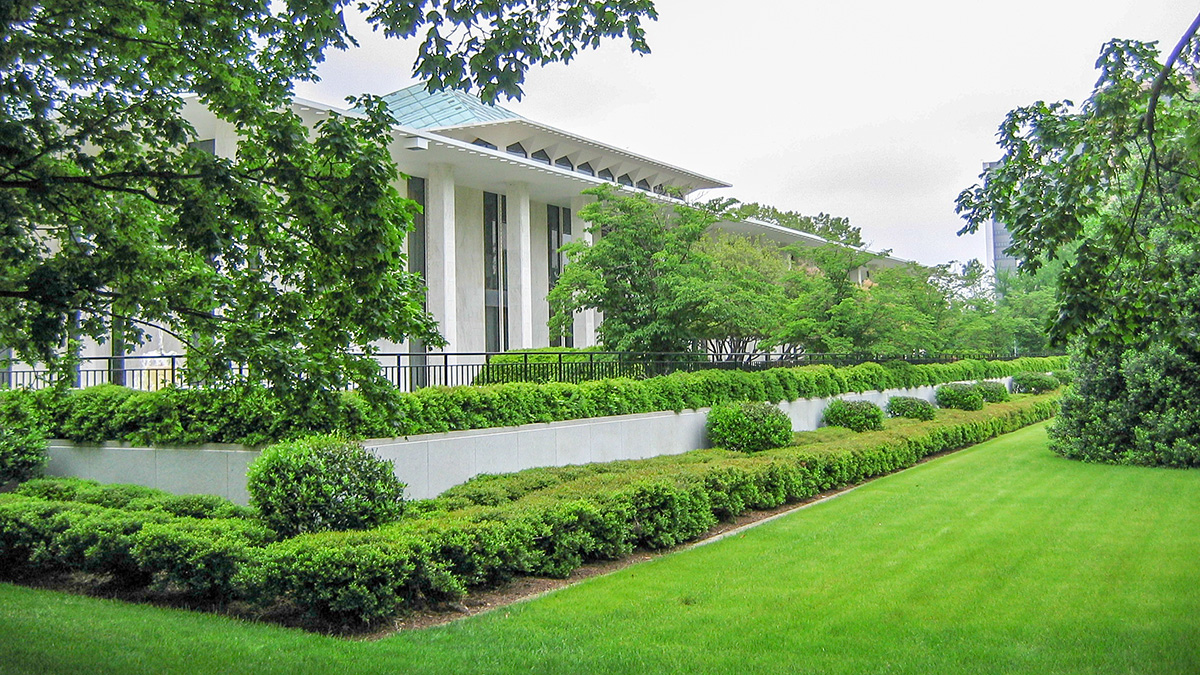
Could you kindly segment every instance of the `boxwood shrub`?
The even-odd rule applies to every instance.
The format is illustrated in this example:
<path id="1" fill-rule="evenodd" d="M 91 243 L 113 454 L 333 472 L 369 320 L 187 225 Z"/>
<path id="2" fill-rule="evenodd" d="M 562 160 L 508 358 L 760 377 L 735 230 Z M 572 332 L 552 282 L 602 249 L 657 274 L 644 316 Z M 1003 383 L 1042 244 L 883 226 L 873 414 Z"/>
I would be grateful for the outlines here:
<path id="1" fill-rule="evenodd" d="M 950 383 L 937 387 L 935 394 L 940 407 L 971 411 L 982 409 L 985 401 L 984 396 L 975 385 L 963 383 Z"/>
<path id="2" fill-rule="evenodd" d="M 1022 372 L 1014 375 L 1012 379 L 1013 388 L 1017 393 L 1040 394 L 1058 389 L 1062 385 L 1053 375 L 1041 372 Z"/>
<path id="3" fill-rule="evenodd" d="M 709 412 L 706 421 L 706 431 L 710 444 L 730 450 L 741 452 L 755 452 L 787 445 L 792 439 L 792 424 L 790 418 L 775 405 L 764 402 L 738 402 L 715 405 Z"/>
<path id="4" fill-rule="evenodd" d="M 330 530 L 369 529 L 398 519 L 403 511 L 403 492 L 405 485 L 396 477 L 392 462 L 380 459 L 363 448 L 361 444 L 336 436 L 314 436 L 267 447 L 247 470 L 247 487 L 251 502 L 267 525 L 285 536 Z"/>
<path id="5" fill-rule="evenodd" d="M 1010 394 L 1007 386 L 1001 382 L 983 380 L 975 383 L 975 386 L 983 398 L 985 402 L 992 403 L 1003 402 L 1009 400 Z"/>
<path id="6" fill-rule="evenodd" d="M 879 406 L 869 401 L 847 401 L 840 399 L 836 399 L 825 409 L 822 420 L 825 425 L 843 427 L 858 432 L 883 430 L 884 413 Z"/>
<path id="7" fill-rule="evenodd" d="M 915 397 L 899 396 L 889 397 L 886 410 L 888 416 L 914 419 L 927 421 L 934 419 L 937 410 L 929 401 Z"/>

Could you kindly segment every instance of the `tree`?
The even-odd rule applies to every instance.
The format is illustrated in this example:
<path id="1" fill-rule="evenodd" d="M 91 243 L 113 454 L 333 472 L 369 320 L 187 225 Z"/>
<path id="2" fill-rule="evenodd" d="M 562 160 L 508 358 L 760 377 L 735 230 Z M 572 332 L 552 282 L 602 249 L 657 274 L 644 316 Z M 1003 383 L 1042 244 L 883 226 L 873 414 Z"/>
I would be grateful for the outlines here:
<path id="1" fill-rule="evenodd" d="M 1157 338 L 1182 343 L 1193 339 L 1197 328 L 1180 322 L 1175 299 L 1186 280 L 1176 277 L 1171 247 L 1173 237 L 1194 233 L 1200 225 L 1197 203 L 1200 189 L 1200 106 L 1195 102 L 1200 46 L 1195 35 L 1200 23 L 1199 16 L 1164 64 L 1153 44 L 1114 39 L 1103 47 L 1097 66 L 1102 73 L 1090 97 L 1078 108 L 1068 101 L 1049 104 L 1041 102 L 1011 111 L 999 129 L 999 143 L 1004 152 L 1000 165 L 987 173 L 985 182 L 961 192 L 957 207 L 968 221 L 959 234 L 973 232 L 990 219 L 1006 224 L 1014 240 L 1009 251 L 1021 259 L 1022 270 L 1034 271 L 1046 262 L 1070 256 L 1059 276 L 1059 313 L 1052 327 L 1052 339 L 1059 345 L 1076 336 L 1090 347 L 1145 342 L 1150 320 Z"/>
<path id="2" fill-rule="evenodd" d="M 786 300 L 783 279 L 788 273 L 788 256 L 778 244 L 761 238 L 752 238 L 718 231 L 704 234 L 694 247 L 697 263 L 692 269 L 698 273 L 685 278 L 680 285 L 680 295 L 693 310 L 690 314 L 690 325 L 693 338 L 701 342 L 709 354 L 716 357 L 731 358 L 736 354 L 753 354 L 770 335 L 777 331 L 784 317 Z"/>
<path id="3" fill-rule="evenodd" d="M 589 224 L 586 230 L 594 236 L 594 244 L 579 239 L 562 247 L 569 261 L 548 298 L 552 309 L 551 332 L 561 334 L 568 328 L 574 312 L 590 308 L 604 313 L 597 331 L 599 339 L 608 349 L 640 353 L 669 353 L 690 351 L 696 338 L 691 326 L 697 304 L 682 291 L 696 277 L 702 262 L 693 249 L 708 227 L 720 219 L 717 213 L 684 205 L 668 206 L 650 199 L 645 194 L 622 192 L 606 184 L 583 191 L 598 198 L 580 210 L 578 216 Z"/>
<path id="4" fill-rule="evenodd" d="M 1012 111 L 999 130 L 1004 157 L 983 183 L 961 193 L 958 207 L 968 220 L 964 233 L 993 218 L 1006 224 L 1014 236 L 1011 251 L 1022 259 L 1022 270 L 1036 270 L 1047 260 L 1064 260 L 1058 279 L 1058 310 L 1051 337 L 1058 343 L 1074 339 L 1076 381 L 1065 397 L 1051 446 L 1065 456 L 1091 460 L 1181 466 L 1200 466 L 1200 427 L 1195 416 L 1195 401 L 1200 395 L 1196 338 L 1200 331 L 1200 133 L 1200 105 L 1196 101 L 1200 61 L 1199 15 L 1163 63 L 1154 44 L 1115 39 L 1104 46 L 1097 64 L 1102 73 L 1090 97 L 1078 109 L 1069 102 L 1036 104 Z"/>
<path id="5" fill-rule="evenodd" d="M 280 393 L 375 383 L 375 365 L 351 354 L 382 338 L 399 341 L 412 336 L 440 345 L 433 320 L 422 308 L 421 280 L 405 272 L 401 244 L 415 207 L 392 187 L 398 175 L 388 153 L 391 123 L 380 100 L 367 96 L 354 101 L 362 116 L 333 115 L 310 132 L 289 108 L 294 80 L 311 80 L 325 53 L 354 43 L 342 18 L 349 1 L 277 3 L 249 0 L 230 4 L 139 0 L 121 3 L 16 1 L 4 4 L 0 48 L 0 342 L 27 360 L 59 361 L 64 342 L 82 336 L 136 342 L 147 324 L 161 326 L 189 344 L 188 366 L 194 376 L 210 380 L 227 375 L 231 361 L 249 367 L 252 379 L 271 381 Z M 641 20 L 657 17 L 651 0 L 396 0 L 373 0 L 356 4 L 374 28 L 401 39 L 424 33 L 414 72 L 435 88 L 476 89 L 485 101 L 520 96 L 524 74 L 531 65 L 568 60 L 605 38 L 627 36 L 634 52 L 647 52 Z M 236 158 L 215 157 L 189 144 L 198 138 L 182 112 L 196 104 L 237 128 L 240 138 Z"/>

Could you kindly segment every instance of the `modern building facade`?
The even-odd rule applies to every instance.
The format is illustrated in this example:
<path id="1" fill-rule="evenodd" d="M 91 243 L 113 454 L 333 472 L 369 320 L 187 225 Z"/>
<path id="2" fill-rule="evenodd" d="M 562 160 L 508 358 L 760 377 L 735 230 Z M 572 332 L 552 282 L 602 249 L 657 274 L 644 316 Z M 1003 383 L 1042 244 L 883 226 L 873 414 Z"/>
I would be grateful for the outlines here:
<path id="1" fill-rule="evenodd" d="M 393 132 L 392 155 L 405 178 L 399 189 L 424 207 L 408 240 L 407 253 L 410 269 L 423 275 L 428 289 L 427 304 L 448 344 L 445 353 L 496 352 L 512 349 L 554 346 L 586 347 L 595 344 L 598 315 L 586 311 L 576 317 L 572 334 L 562 341 L 552 341 L 547 326 L 550 314 L 547 296 L 565 263 L 558 248 L 577 237 L 588 237 L 577 214 L 590 198 L 580 194 L 586 189 L 606 182 L 644 193 L 664 203 L 675 203 L 696 191 L 731 187 L 728 183 L 534 121 L 498 106 L 489 106 L 460 91 L 430 93 L 417 84 L 384 97 L 398 123 Z M 197 144 L 219 155 L 233 156 L 238 140 L 236 129 L 193 100 L 184 110 L 198 135 Z M 718 223 L 721 229 L 789 244 L 821 245 L 827 242 L 815 236 L 756 220 Z M 150 329 L 147 341 L 130 356 L 164 358 L 183 354 L 184 347 L 168 335 Z M 314 125 L 333 113 L 348 115 L 354 112 L 297 99 L 292 106 L 307 124 Z M 380 344 L 384 353 L 421 353 L 422 344 Z M 111 345 L 86 344 L 83 356 L 111 356 Z M 872 265 L 904 264 L 899 260 L 885 257 Z M 857 271 L 858 282 L 869 276 L 869 269 Z"/>

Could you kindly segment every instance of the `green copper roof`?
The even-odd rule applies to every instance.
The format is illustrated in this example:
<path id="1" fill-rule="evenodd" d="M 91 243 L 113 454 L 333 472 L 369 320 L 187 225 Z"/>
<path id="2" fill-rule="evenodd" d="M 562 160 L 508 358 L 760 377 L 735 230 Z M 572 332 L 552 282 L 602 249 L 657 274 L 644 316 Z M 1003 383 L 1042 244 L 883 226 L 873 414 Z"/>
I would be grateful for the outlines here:
<path id="1" fill-rule="evenodd" d="M 461 91 L 454 90 L 431 93 L 426 90 L 424 84 L 416 84 L 383 97 L 389 109 L 400 125 L 418 129 L 425 129 L 522 118 L 517 114 L 498 106 L 484 104 L 475 97 Z"/>

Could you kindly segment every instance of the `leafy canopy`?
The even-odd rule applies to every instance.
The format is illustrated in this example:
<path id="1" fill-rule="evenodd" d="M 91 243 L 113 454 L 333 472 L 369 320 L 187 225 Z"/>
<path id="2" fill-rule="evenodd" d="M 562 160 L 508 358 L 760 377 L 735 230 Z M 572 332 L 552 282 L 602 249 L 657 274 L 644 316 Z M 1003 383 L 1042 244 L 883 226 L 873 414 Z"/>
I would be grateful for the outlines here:
<path id="1" fill-rule="evenodd" d="M 1196 236 L 1200 229 L 1200 105 L 1196 100 L 1200 60 L 1199 16 L 1166 61 L 1160 61 L 1156 44 L 1116 39 L 1104 45 L 1096 65 L 1101 74 L 1092 93 L 1083 104 L 1039 102 L 1011 111 L 999 129 L 1002 162 L 986 174 L 986 181 L 961 192 L 957 206 L 968 222 L 960 233 L 973 232 L 991 218 L 1006 225 L 1014 238 L 1009 251 L 1021 259 L 1022 270 L 1035 271 L 1048 260 L 1066 259 L 1059 275 L 1058 308 L 1051 335 L 1058 344 L 1076 335 L 1090 348 L 1143 344 L 1152 339 L 1180 345 L 1194 343 L 1200 327 L 1183 301 L 1195 283 L 1186 259 L 1194 256 Z"/>
<path id="2" fill-rule="evenodd" d="M 376 340 L 416 337 L 438 346 L 435 322 L 423 309 L 421 280 L 407 272 L 401 246 L 416 207 L 394 187 L 400 177 L 389 155 L 391 121 L 380 99 L 368 96 L 352 101 L 362 114 L 332 115 L 308 129 L 290 105 L 293 81 L 312 79 L 327 50 L 353 45 L 343 12 L 361 10 L 373 27 L 397 38 L 423 36 L 414 71 L 431 89 L 456 88 L 478 91 L 484 101 L 520 96 L 525 72 L 533 65 L 568 60 L 605 38 L 626 36 L 635 52 L 647 52 L 641 20 L 657 18 L 651 0 L 443 0 L 167 2 L 160 0 L 117 2 L 15 0 L 0 7 L 0 343 L 28 360 L 54 361 L 65 341 L 85 336 L 137 343 L 147 325 L 161 326 L 187 343 L 191 376 L 212 380 L 227 375 L 230 362 L 245 365 L 253 379 L 271 381 L 280 393 L 320 390 L 355 382 L 368 387 L 377 375 L 372 363 L 352 355 Z M 191 144 L 200 139 L 189 120 L 208 114 L 236 129 L 236 147 L 221 147 L 219 157 Z"/>

